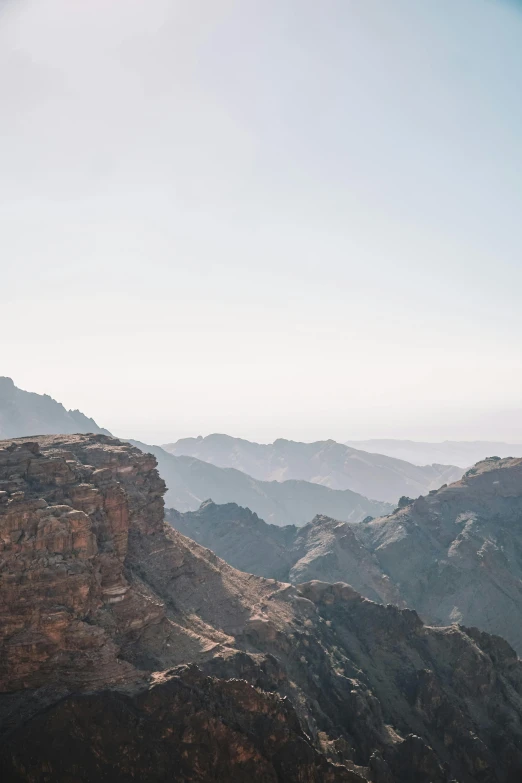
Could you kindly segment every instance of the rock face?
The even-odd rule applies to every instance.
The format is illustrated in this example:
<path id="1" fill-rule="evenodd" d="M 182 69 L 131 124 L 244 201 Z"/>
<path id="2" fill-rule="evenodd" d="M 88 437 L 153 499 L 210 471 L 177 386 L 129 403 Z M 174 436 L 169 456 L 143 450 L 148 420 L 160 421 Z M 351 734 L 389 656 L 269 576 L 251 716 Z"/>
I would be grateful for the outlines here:
<path id="1" fill-rule="evenodd" d="M 313 579 L 348 582 L 368 598 L 415 608 L 426 621 L 438 625 L 460 622 L 503 636 L 522 654 L 522 459 L 491 459 L 477 465 L 459 482 L 413 501 L 405 501 L 392 515 L 355 526 L 319 516 L 301 529 L 283 529 L 276 534 L 272 527 L 232 507 L 225 507 L 220 511 L 208 505 L 193 514 L 167 513 L 173 525 L 205 546 L 209 546 L 234 566 L 259 574 L 297 582 Z"/>
<path id="2" fill-rule="evenodd" d="M 0 774 L 7 781 L 167 781 L 353 782 L 516 783 L 522 774 L 522 664 L 506 642 L 471 628 L 427 628 L 414 611 L 373 603 L 346 584 L 311 581 L 295 586 L 242 573 L 163 523 L 162 485 L 152 457 L 125 443 L 100 435 L 79 435 L 0 443 L 1 620 L 0 659 Z"/>
<path id="3" fill-rule="evenodd" d="M 10 438 L 36 435 L 60 433 L 97 433 L 110 434 L 107 430 L 100 428 L 93 419 L 89 418 L 77 410 L 67 410 L 64 406 L 47 395 L 41 395 L 19 389 L 14 384 L 11 378 L 5 377 L 0 377 L 0 438 Z"/>
<path id="4" fill-rule="evenodd" d="M 487 460 L 472 468 L 461 481 L 415 501 L 386 519 L 376 519 L 358 530 L 359 538 L 377 557 L 384 573 L 398 586 L 405 602 L 419 611 L 423 617 L 433 623 L 462 622 L 503 636 L 522 654 L 522 475 L 522 459 Z"/>
<path id="5" fill-rule="evenodd" d="M 270 523 L 277 525 L 303 525 L 317 513 L 325 513 L 340 519 L 358 522 L 369 515 L 377 516 L 391 512 L 391 504 L 371 500 L 349 490 L 333 490 L 325 486 L 306 481 L 260 481 L 235 469 L 224 469 L 203 461 L 189 457 L 177 457 L 169 454 L 161 448 L 131 441 L 137 447 L 150 451 L 156 456 L 160 473 L 167 485 L 166 502 L 167 506 L 183 511 L 197 510 L 201 503 L 210 498 L 221 504 L 233 502 L 251 509 Z"/>
<path id="6" fill-rule="evenodd" d="M 154 458 L 120 446 L 102 436 L 50 437 L 5 445 L 0 451 L 0 505 L 2 556 L 0 603 L 0 639 L 2 646 L 0 661 L 0 688 L 5 691 L 38 686 L 52 681 L 95 686 L 100 683 L 127 680 L 135 676 L 133 668 L 117 658 L 112 632 L 125 634 L 149 615 L 157 616 L 159 610 L 152 601 L 130 589 L 124 574 L 124 563 L 128 549 L 129 526 L 145 524 L 129 501 L 146 479 L 147 525 L 162 524 L 162 494 L 165 486 L 156 474 Z M 132 482 L 127 492 L 123 486 Z"/>
<path id="7" fill-rule="evenodd" d="M 266 481 L 302 480 L 319 484 L 337 490 L 351 490 L 369 498 L 394 503 L 403 495 L 414 497 L 461 478 L 464 471 L 456 466 L 435 464 L 420 466 L 387 456 L 357 449 L 331 440 L 312 443 L 302 443 L 280 439 L 271 444 L 260 444 L 215 433 L 204 438 L 187 438 L 164 446 L 165 451 L 177 456 L 190 456 L 223 468 L 235 468 L 259 480 Z M 238 497 L 228 498 L 244 505 Z M 331 513 L 324 508 L 317 510 L 323 513 Z"/>

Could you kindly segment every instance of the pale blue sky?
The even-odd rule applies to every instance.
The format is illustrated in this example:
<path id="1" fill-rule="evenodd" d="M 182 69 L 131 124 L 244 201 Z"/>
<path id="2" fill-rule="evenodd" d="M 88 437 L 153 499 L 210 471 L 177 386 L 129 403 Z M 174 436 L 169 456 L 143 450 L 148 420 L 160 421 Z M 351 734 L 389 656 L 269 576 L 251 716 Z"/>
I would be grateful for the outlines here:
<path id="1" fill-rule="evenodd" d="M 70 407 L 79 407 L 115 433 L 160 442 L 184 435 L 221 431 L 265 441 L 280 436 L 304 439 L 378 437 L 522 438 L 522 262 L 522 3 L 479 0 L 78 0 L 14 0 L 0 4 L 0 185 L 2 272 L 2 373 L 26 389 L 50 393 Z"/>

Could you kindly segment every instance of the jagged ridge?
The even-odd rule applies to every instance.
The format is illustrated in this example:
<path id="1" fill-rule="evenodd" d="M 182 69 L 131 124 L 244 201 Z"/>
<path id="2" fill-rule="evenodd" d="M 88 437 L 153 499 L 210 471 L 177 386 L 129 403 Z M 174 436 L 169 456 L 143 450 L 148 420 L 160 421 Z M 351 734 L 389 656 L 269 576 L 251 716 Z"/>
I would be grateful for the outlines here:
<path id="1" fill-rule="evenodd" d="M 192 514 L 167 513 L 173 525 L 215 551 L 234 566 L 260 574 L 298 582 L 308 579 L 348 582 L 369 598 L 415 608 L 427 622 L 443 625 L 457 621 L 473 625 L 506 638 L 518 651 L 522 651 L 522 475 L 522 459 L 498 459 L 490 458 L 471 469 L 462 480 L 416 500 L 403 499 L 401 506 L 391 515 L 354 526 L 321 516 L 299 530 L 288 527 L 277 534 L 271 526 L 232 505 L 220 508 L 209 505 Z"/>

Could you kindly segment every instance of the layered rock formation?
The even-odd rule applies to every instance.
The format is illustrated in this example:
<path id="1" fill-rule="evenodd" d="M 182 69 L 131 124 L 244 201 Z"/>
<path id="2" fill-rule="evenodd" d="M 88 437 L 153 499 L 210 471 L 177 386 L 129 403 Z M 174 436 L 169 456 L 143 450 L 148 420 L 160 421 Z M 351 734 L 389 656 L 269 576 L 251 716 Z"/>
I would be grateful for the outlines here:
<path id="1" fill-rule="evenodd" d="M 219 467 L 237 469 L 259 480 L 268 481 L 302 480 L 319 484 L 337 490 L 351 490 L 369 498 L 394 503 L 403 495 L 417 496 L 438 488 L 443 484 L 460 479 L 464 471 L 452 465 L 433 464 L 421 466 L 380 454 L 361 450 L 330 440 L 311 443 L 303 443 L 280 439 L 271 444 L 261 444 L 220 434 L 214 434 L 203 438 L 186 438 L 164 446 L 165 451 L 177 456 L 188 456 L 211 463 Z M 227 498 L 243 504 L 238 497 Z M 323 513 L 331 513 L 324 508 L 317 510 Z"/>
<path id="2" fill-rule="evenodd" d="M 167 485 L 166 502 L 167 506 L 183 511 L 197 510 L 200 504 L 209 498 L 220 504 L 234 502 L 255 512 L 270 523 L 278 525 L 303 525 L 317 513 L 324 513 L 343 520 L 358 522 L 369 515 L 377 516 L 391 512 L 394 508 L 390 504 L 369 499 L 349 490 L 336 490 L 308 481 L 260 481 L 235 469 L 225 469 L 191 457 L 177 457 L 169 454 L 161 448 L 131 441 L 135 446 L 152 452 L 158 461 L 158 468 Z"/>
<path id="3" fill-rule="evenodd" d="M 16 386 L 11 378 L 0 376 L 0 439 L 36 435 L 62 433 L 98 433 L 109 434 L 109 432 L 99 427 L 94 420 L 86 416 L 78 410 L 68 410 L 61 404 L 46 394 L 41 395 L 36 393 L 24 391 Z"/>
<path id="4" fill-rule="evenodd" d="M 505 637 L 522 654 L 522 459 L 490 459 L 476 465 L 461 481 L 413 501 L 404 500 L 392 515 L 353 525 L 320 516 L 301 529 L 285 528 L 278 530 L 232 505 L 220 508 L 207 504 L 196 513 L 183 515 L 169 511 L 167 516 L 173 525 L 205 546 L 209 546 L 234 566 L 259 574 L 298 582 L 311 579 L 348 582 L 369 598 L 415 608 L 427 622 L 442 625 L 459 621 Z"/>
<path id="5" fill-rule="evenodd" d="M 313 581 L 296 586 L 243 574 L 163 523 L 162 486 L 153 459 L 125 443 L 97 435 L 41 438 L 0 444 L 1 618 L 0 772 L 7 781 L 180 781 L 360 782 L 516 783 L 522 771 L 522 665 L 506 642 L 472 629 L 425 627 L 414 611 L 372 603 L 346 584 Z"/>

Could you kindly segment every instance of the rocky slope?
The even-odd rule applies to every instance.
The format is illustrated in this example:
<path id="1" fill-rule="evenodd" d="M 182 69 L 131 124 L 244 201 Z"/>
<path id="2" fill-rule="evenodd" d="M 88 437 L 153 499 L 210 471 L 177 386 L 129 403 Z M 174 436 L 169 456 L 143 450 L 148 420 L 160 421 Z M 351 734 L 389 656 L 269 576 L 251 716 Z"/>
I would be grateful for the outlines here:
<path id="1" fill-rule="evenodd" d="M 89 418 L 77 410 L 69 410 L 46 394 L 42 395 L 22 390 L 15 386 L 11 378 L 0 377 L 0 438 L 20 437 L 34 435 L 61 433 L 103 433 L 109 435 L 108 431 L 99 427 L 93 419 Z"/>
<path id="2" fill-rule="evenodd" d="M 317 513 L 324 513 L 340 519 L 358 522 L 369 515 L 376 516 L 388 513 L 393 509 L 391 504 L 371 500 L 349 490 L 339 491 L 307 481 L 259 481 L 235 469 L 224 469 L 194 458 L 173 456 L 157 446 L 151 446 L 132 440 L 133 445 L 150 452 L 157 458 L 159 472 L 167 484 L 166 505 L 182 511 L 198 509 L 201 503 L 210 498 L 219 504 L 233 502 L 251 509 L 269 522 L 278 525 L 303 525 Z"/>
<path id="3" fill-rule="evenodd" d="M 223 468 L 235 468 L 259 480 L 267 481 L 302 480 L 319 484 L 338 490 L 351 490 L 364 496 L 383 501 L 394 503 L 403 495 L 416 496 L 461 478 L 463 470 L 454 466 L 436 464 L 420 466 L 379 454 L 365 452 L 331 440 L 312 443 L 302 443 L 280 439 L 271 444 L 260 444 L 215 433 L 204 438 L 186 438 L 164 446 L 165 450 L 177 456 L 190 456 Z"/>
<path id="4" fill-rule="evenodd" d="M 165 518 L 175 529 L 211 550 L 239 570 L 258 575 L 289 581 L 289 574 L 294 561 L 292 550 L 299 531 L 304 529 L 294 525 L 280 526 L 267 523 L 255 513 L 234 503 L 217 504 L 210 500 L 206 500 L 197 511 L 180 512 L 176 509 L 166 508 Z"/>
<path id="5" fill-rule="evenodd" d="M 215 551 L 234 566 L 259 574 L 298 582 L 311 579 L 348 582 L 369 598 L 415 608 L 426 621 L 436 624 L 463 622 L 503 636 L 522 654 L 522 458 L 481 462 L 459 482 L 414 501 L 403 500 L 402 507 L 389 516 L 354 525 L 320 516 L 301 529 L 284 528 L 276 533 L 271 526 L 232 505 L 220 509 L 208 504 L 192 515 L 167 512 L 171 524 Z"/>
<path id="6" fill-rule="evenodd" d="M 397 783 L 472 783 L 516 783 L 522 773 L 522 665 L 506 642 L 473 629 L 425 627 L 414 612 L 371 602 L 346 585 L 314 581 L 295 586 L 242 573 L 163 523 L 162 485 L 153 458 L 124 443 L 98 434 L 0 443 L 1 620 L 0 625 L 0 772 L 7 781 L 172 781 L 350 782 Z"/>
<path id="7" fill-rule="evenodd" d="M 268 524 L 250 511 L 233 503 L 222 505 L 207 501 L 195 512 L 181 513 L 173 509 L 166 509 L 166 519 L 176 529 L 214 552 L 238 569 L 261 576 L 297 583 L 316 579 L 330 582 L 345 581 L 371 600 L 404 604 L 398 590 L 384 574 L 377 559 L 356 537 L 356 526 L 320 515 L 303 527 L 290 526 L 280 527 Z"/>
<path id="8" fill-rule="evenodd" d="M 398 586 L 405 603 L 414 607 L 432 623 L 463 622 L 503 636 L 522 654 L 522 477 L 522 459 L 507 459 L 500 460 L 491 459 L 478 464 L 460 481 L 425 497 L 421 497 L 386 519 L 376 519 L 357 531 L 360 539 L 377 557 L 384 573 Z"/>

